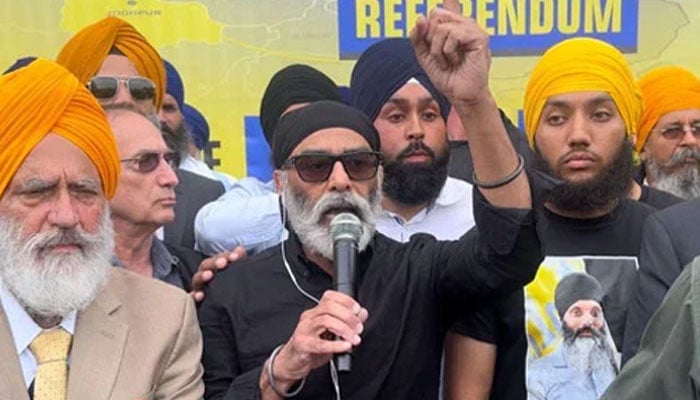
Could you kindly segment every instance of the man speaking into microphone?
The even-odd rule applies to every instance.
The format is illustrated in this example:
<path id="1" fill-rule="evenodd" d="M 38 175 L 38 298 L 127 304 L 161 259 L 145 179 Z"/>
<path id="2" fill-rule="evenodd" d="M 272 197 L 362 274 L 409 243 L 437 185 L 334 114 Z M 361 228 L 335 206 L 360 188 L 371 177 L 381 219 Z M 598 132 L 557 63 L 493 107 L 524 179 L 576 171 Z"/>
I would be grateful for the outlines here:
<path id="1" fill-rule="evenodd" d="M 437 399 L 444 335 L 456 318 L 466 309 L 498 297 L 504 297 L 533 279 L 542 256 L 533 216 L 529 181 L 506 133 L 488 87 L 488 37 L 475 22 L 454 11 L 454 1 L 445 9 L 434 10 L 429 20 L 420 19 L 412 35 L 417 57 L 437 88 L 446 95 L 463 121 L 470 121 L 470 143 L 477 184 L 473 204 L 477 227 L 456 241 L 442 242 L 429 235 L 413 235 L 408 243 L 399 243 L 375 232 L 374 224 L 381 207 L 382 162 L 379 137 L 371 121 L 360 111 L 340 103 L 319 101 L 287 114 L 279 121 L 273 141 L 274 179 L 283 204 L 282 215 L 290 236 L 281 244 L 222 270 L 209 288 L 198 314 L 204 339 L 205 399 L 278 399 L 288 397 L 303 399 Z M 358 218 L 361 226 L 354 278 L 355 298 L 334 290 L 334 238 L 329 229 L 334 216 L 349 212 Z M 352 352 L 351 371 L 339 372 L 333 356 Z"/>

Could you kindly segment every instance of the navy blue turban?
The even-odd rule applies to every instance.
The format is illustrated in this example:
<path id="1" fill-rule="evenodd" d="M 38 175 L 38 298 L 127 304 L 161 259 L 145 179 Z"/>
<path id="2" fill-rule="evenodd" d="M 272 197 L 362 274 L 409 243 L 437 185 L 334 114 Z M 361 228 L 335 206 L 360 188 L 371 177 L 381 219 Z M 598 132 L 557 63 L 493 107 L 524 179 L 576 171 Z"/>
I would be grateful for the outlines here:
<path id="1" fill-rule="evenodd" d="M 7 74 L 14 71 L 18 69 L 26 66 L 35 60 L 38 57 L 31 56 L 27 56 L 29 57 L 25 57 L 17 59 L 8 69 L 3 72 L 3 75 Z"/>
<path id="2" fill-rule="evenodd" d="M 363 112 L 340 102 L 323 100 L 317 101 L 284 115 L 277 125 L 273 140 L 272 155 L 275 168 L 279 170 L 298 145 L 305 139 L 317 131 L 329 128 L 345 128 L 353 131 L 364 137 L 373 151 L 380 151 L 380 140 L 379 135 L 373 124 Z"/>
<path id="3" fill-rule="evenodd" d="M 350 83 L 351 99 L 351 105 L 363 111 L 372 121 L 376 119 L 383 105 L 390 99 L 392 95 L 413 78 L 420 82 L 438 103 L 440 107 L 442 117 L 446 120 L 451 106 L 446 97 L 436 89 L 425 72 L 417 61 L 414 50 L 409 39 L 392 39 L 383 40 L 374 44 L 366 49 L 357 61 L 353 70 Z"/>
<path id="4" fill-rule="evenodd" d="M 182 112 L 184 105 L 184 85 L 182 80 L 178 72 L 172 64 L 168 60 L 163 60 L 166 72 L 166 93 L 171 95 L 176 101 L 181 112 Z"/>
<path id="5" fill-rule="evenodd" d="M 301 103 L 309 103 L 320 100 L 330 100 L 342 102 L 343 98 L 337 85 L 327 76 L 321 72 L 307 65 L 295 64 L 286 67 L 276 73 L 271 79 L 262 98 L 260 109 L 260 120 L 264 135 L 268 143 L 272 147 L 274 132 L 280 117 L 289 106 Z"/>
<path id="6" fill-rule="evenodd" d="M 184 104 L 182 111 L 185 121 L 190 130 L 190 134 L 197 149 L 203 150 L 209 140 L 210 131 L 209 130 L 209 126 L 204 116 L 195 108 L 188 104 Z"/>

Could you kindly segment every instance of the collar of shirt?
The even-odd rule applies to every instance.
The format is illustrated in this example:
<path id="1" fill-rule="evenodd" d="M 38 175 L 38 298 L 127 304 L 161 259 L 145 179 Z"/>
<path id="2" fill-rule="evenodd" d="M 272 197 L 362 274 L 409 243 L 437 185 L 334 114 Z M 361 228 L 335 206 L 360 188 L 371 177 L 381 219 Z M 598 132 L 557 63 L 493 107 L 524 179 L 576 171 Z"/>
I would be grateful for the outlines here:
<path id="1" fill-rule="evenodd" d="M 154 236 L 152 240 L 152 244 L 150 254 L 150 258 L 153 269 L 153 278 L 163 281 L 168 281 L 167 277 L 176 272 L 177 265 L 179 261 L 177 257 L 171 255 L 164 243 Z M 114 267 L 123 268 L 125 267 L 123 263 L 116 255 L 113 255 L 111 260 Z"/>
<path id="2" fill-rule="evenodd" d="M 15 345 L 18 356 L 27 350 L 32 341 L 43 329 L 33 320 L 15 297 L 4 287 L 0 280 L 0 301 L 8 321 Z M 61 321 L 60 326 L 72 335 L 74 335 L 77 312 L 71 312 Z"/>
<path id="3" fill-rule="evenodd" d="M 437 198 L 426 207 L 419 212 L 410 220 L 406 221 L 399 215 L 387 210 L 382 210 L 385 214 L 394 219 L 402 225 L 418 223 L 425 219 L 436 207 L 448 207 L 453 205 L 464 199 L 465 196 L 472 196 L 472 185 L 468 183 L 448 176 Z"/>

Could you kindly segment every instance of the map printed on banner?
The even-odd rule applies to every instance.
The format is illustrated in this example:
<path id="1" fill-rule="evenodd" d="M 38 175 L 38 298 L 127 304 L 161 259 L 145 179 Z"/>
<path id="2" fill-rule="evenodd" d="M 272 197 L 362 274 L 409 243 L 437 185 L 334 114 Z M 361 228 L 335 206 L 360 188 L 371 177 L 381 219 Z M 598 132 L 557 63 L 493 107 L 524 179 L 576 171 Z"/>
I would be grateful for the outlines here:
<path id="1" fill-rule="evenodd" d="M 269 179 L 269 149 L 261 134 L 257 118 L 261 96 L 271 76 L 285 66 L 296 63 L 310 64 L 326 73 L 340 85 L 347 87 L 355 57 L 371 43 L 386 37 L 405 36 L 418 15 L 440 4 L 441 0 L 229 0 L 225 1 L 205 0 L 25 0 L 0 2 L 0 66 L 3 70 L 18 58 L 31 55 L 54 59 L 62 45 L 79 29 L 106 16 L 120 17 L 135 25 L 164 57 L 177 67 L 184 81 L 186 102 L 195 106 L 207 117 L 211 128 L 212 156 L 221 164 L 216 168 L 240 178 L 251 173 L 263 179 Z M 610 42 L 625 52 L 637 75 L 662 64 L 679 64 L 700 73 L 700 57 L 695 49 L 696 38 L 700 36 L 700 2 L 692 0 L 461 0 L 464 14 L 472 16 L 490 33 L 494 56 L 491 75 L 491 88 L 500 106 L 516 121 L 528 73 L 535 66 L 536 57 L 552 44 L 569 35 L 591 35 Z"/>

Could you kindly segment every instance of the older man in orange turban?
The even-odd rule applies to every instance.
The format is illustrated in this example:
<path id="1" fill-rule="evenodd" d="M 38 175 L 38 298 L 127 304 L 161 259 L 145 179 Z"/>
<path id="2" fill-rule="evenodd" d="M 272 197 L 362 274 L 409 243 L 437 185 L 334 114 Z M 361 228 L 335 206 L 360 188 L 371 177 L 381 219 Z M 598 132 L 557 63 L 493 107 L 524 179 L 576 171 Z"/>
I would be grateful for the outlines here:
<path id="1" fill-rule="evenodd" d="M 153 46 L 129 23 L 116 17 L 108 17 L 86 27 L 74 35 L 62 48 L 56 60 L 76 76 L 80 82 L 86 85 L 103 106 L 107 105 L 132 104 L 143 114 L 159 126 L 157 113 L 161 106 L 166 91 L 166 73 L 162 59 Z M 224 191 L 224 187 L 217 181 L 199 176 L 190 172 L 178 169 L 179 184 L 176 189 L 178 199 L 175 211 L 175 221 L 165 226 L 161 235 L 166 243 L 190 249 L 194 249 L 194 221 L 196 214 L 203 205 L 217 199 Z M 164 136 L 169 146 L 179 141 L 173 135 L 178 134 L 170 130 L 163 129 Z"/>
<path id="2" fill-rule="evenodd" d="M 80 82 L 87 85 L 102 104 L 124 101 L 134 103 L 147 113 L 157 112 L 161 105 L 166 85 L 165 70 L 160 56 L 153 46 L 130 23 L 115 17 L 108 17 L 84 28 L 71 38 L 61 50 L 56 60 L 60 64 L 64 66 L 76 76 Z M 155 109 L 146 106 L 154 104 Z"/>
<path id="3" fill-rule="evenodd" d="M 75 398 L 115 399 L 151 397 L 160 398 L 198 399 L 204 394 L 199 363 L 202 347 L 193 302 L 184 292 L 111 266 L 113 233 L 106 201 L 115 194 L 120 167 L 116 144 L 102 109 L 85 87 L 66 68 L 40 58 L 27 66 L 0 78 L 0 368 L 4 371 L 0 394 L 2 398 L 41 400 Z"/>
<path id="4" fill-rule="evenodd" d="M 700 80 L 696 75 L 684 68 L 673 66 L 665 66 L 650 71 L 639 80 L 638 84 L 642 94 L 644 106 L 643 113 L 638 125 L 638 135 L 636 147 L 643 161 L 646 181 L 652 187 L 669 192 L 684 199 L 700 197 Z"/>

